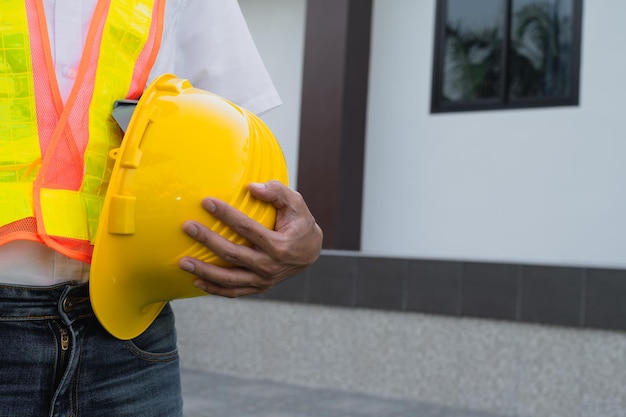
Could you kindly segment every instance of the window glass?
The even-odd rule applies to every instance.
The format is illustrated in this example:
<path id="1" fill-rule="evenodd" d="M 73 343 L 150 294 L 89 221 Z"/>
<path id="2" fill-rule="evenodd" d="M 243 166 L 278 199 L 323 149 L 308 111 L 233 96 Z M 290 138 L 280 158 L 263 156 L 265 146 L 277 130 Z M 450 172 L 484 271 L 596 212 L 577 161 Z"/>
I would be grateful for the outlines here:
<path id="1" fill-rule="evenodd" d="M 446 32 L 443 85 L 443 100 L 448 101 L 463 101 L 475 99 L 496 98 L 500 96 L 502 87 L 501 80 L 504 25 L 504 0 L 448 0 Z"/>
<path id="2" fill-rule="evenodd" d="M 512 23 L 510 35 L 510 40 L 511 47 L 509 59 L 510 77 L 510 97 L 557 97 L 569 94 L 573 25 L 573 9 L 571 1 L 551 0 L 513 0 L 512 7 Z"/>
<path id="3" fill-rule="evenodd" d="M 431 110 L 435 112 L 547 106 L 578 105 L 582 0 L 438 0 Z"/>

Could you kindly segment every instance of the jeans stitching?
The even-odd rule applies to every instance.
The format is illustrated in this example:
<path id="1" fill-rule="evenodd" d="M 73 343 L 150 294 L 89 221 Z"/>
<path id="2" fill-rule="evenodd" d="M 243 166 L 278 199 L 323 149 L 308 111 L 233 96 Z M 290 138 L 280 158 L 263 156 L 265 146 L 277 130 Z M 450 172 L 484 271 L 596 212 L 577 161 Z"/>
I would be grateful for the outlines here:
<path id="1" fill-rule="evenodd" d="M 60 315 L 44 315 L 40 316 L 0 316 L 0 321 L 26 321 L 47 320 L 55 320 L 60 319 Z"/>
<path id="2" fill-rule="evenodd" d="M 159 353 L 154 353 L 143 350 L 137 346 L 131 341 L 126 341 L 124 344 L 130 353 L 136 357 L 147 362 L 160 363 L 170 362 L 178 359 L 178 349 L 169 352 Z"/>
<path id="3" fill-rule="evenodd" d="M 29 291 L 40 291 L 44 292 L 51 291 L 56 291 L 65 288 L 68 284 L 61 284 L 50 287 L 46 286 L 22 286 L 12 285 L 0 284 L 0 289 L 8 289 L 20 291 L 26 290 Z"/>
<path id="4" fill-rule="evenodd" d="M 52 395 L 50 398 L 50 402 L 54 396 L 54 394 L 57 388 L 56 383 L 56 378 L 58 363 L 58 351 L 56 348 L 57 344 L 57 340 L 55 332 L 52 326 L 52 321 L 47 321 L 46 326 L 51 334 L 51 343 L 54 350 L 53 361 L 53 365 L 51 368 L 51 372 L 49 372 L 48 376 L 50 380 L 51 388 L 49 391 Z M 53 403 L 51 401 L 50 406 L 52 407 Z"/>
<path id="5" fill-rule="evenodd" d="M 75 382 L 74 387 L 74 394 L 70 396 L 70 401 L 71 409 L 75 411 L 74 416 L 77 417 L 79 416 L 79 385 L 81 374 L 81 369 L 83 361 L 84 346 L 84 342 L 89 329 L 92 323 L 91 319 L 84 326 L 82 336 L 80 340 L 80 347 L 78 351 L 77 365 Z"/>

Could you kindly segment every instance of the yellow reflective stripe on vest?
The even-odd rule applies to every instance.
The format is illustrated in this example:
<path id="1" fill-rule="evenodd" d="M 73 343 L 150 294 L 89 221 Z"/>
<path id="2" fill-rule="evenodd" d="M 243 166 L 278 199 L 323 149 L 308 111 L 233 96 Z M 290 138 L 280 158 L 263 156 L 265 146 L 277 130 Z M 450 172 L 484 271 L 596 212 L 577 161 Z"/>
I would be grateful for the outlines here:
<path id="1" fill-rule="evenodd" d="M 17 182 L 13 183 L 4 183 L 0 188 L 0 207 L 3 207 L 0 211 L 0 220 L 7 224 L 32 216 L 33 210 L 33 184 L 29 182 Z"/>
<path id="2" fill-rule="evenodd" d="M 95 237 L 106 190 L 114 161 L 109 158 L 109 151 L 120 146 L 121 131 L 111 115 L 114 101 L 126 97 L 131 85 L 135 64 L 149 36 L 154 0 L 112 0 L 103 33 L 93 96 L 89 111 L 89 140 L 85 153 L 85 173 L 80 191 L 42 190 L 41 197 L 42 214 L 46 230 L 49 235 L 68 237 L 92 242 Z M 68 213 L 78 216 L 71 225 L 67 220 Z"/>
<path id="3" fill-rule="evenodd" d="M 0 171 L 0 226 L 33 215 L 32 181 L 36 174 L 41 155 L 39 146 L 31 60 L 27 16 L 23 2 L 0 0 Z"/>
<path id="4" fill-rule="evenodd" d="M 49 234 L 54 235 L 55 233 L 51 232 L 50 229 L 62 230 L 63 234 L 59 236 L 83 240 L 88 236 L 88 230 L 86 222 L 75 221 L 85 217 L 85 205 L 82 196 L 79 192 L 69 190 L 49 189 L 40 189 L 40 199 L 43 213 L 44 227 Z M 50 223 L 50 219 L 54 219 L 54 221 Z"/>

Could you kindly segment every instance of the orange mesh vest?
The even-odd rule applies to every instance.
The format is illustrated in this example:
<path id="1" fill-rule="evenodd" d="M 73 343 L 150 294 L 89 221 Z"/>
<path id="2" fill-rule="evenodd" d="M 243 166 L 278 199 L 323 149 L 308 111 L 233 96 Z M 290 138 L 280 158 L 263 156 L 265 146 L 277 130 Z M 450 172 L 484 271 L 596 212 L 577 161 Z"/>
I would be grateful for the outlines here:
<path id="1" fill-rule="evenodd" d="M 18 239 L 38 241 L 74 259 L 90 263 L 98 221 L 112 166 L 108 151 L 120 145 L 122 134 L 111 115 L 114 101 L 123 98 L 138 98 L 144 87 L 160 46 L 165 0 L 98 0 L 73 88 L 64 106 L 56 82 L 42 0 L 2 0 L 0 18 L 0 245 Z"/>

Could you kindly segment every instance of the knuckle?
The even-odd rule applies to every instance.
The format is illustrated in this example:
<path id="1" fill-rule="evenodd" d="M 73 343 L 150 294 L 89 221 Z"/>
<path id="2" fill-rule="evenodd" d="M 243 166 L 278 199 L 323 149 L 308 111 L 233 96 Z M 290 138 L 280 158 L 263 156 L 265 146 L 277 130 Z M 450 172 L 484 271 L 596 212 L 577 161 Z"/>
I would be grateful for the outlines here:
<path id="1" fill-rule="evenodd" d="M 250 284 L 255 290 L 256 293 L 263 294 L 269 291 L 273 288 L 274 284 L 274 280 L 270 278 L 266 277 L 262 275 L 258 275 L 254 282 Z"/>
<path id="2" fill-rule="evenodd" d="M 238 279 L 234 276 L 229 276 L 225 281 L 224 286 L 232 291 L 236 291 L 241 288 L 244 284 Z"/>
<path id="3" fill-rule="evenodd" d="M 284 243 L 280 243 L 275 246 L 275 247 L 273 251 L 273 255 L 274 259 L 281 261 L 285 261 L 289 260 L 292 256 L 292 249 L 290 245 Z"/>
<path id="4" fill-rule="evenodd" d="M 292 192 L 294 192 L 294 196 L 296 199 L 304 201 L 304 199 L 302 195 L 299 191 L 295 190 Z"/>
<path id="5" fill-rule="evenodd" d="M 268 262 L 260 268 L 261 275 L 267 279 L 271 279 L 280 275 L 284 270 L 283 264 L 274 262 Z M 259 286 L 266 286 L 271 284 L 264 282 Z"/>
<path id="6" fill-rule="evenodd" d="M 243 236 L 247 236 L 251 233 L 252 227 L 251 221 L 247 219 L 240 221 L 235 227 L 235 231 L 240 235 Z"/>
<path id="7" fill-rule="evenodd" d="M 240 254 L 238 248 L 235 246 L 230 246 L 229 248 L 225 250 L 220 254 L 220 258 L 225 261 L 229 263 L 233 263 L 236 264 L 240 258 Z"/>
<path id="8" fill-rule="evenodd" d="M 200 243 L 204 245 L 205 245 L 210 242 L 209 241 L 209 235 L 204 227 L 199 227 L 198 226 L 196 235 L 194 237 L 195 240 Z"/>
<path id="9" fill-rule="evenodd" d="M 302 209 L 306 208 L 308 206 L 306 206 L 304 198 L 300 192 L 296 191 L 294 191 L 293 197 L 294 205 L 299 208 Z"/>

